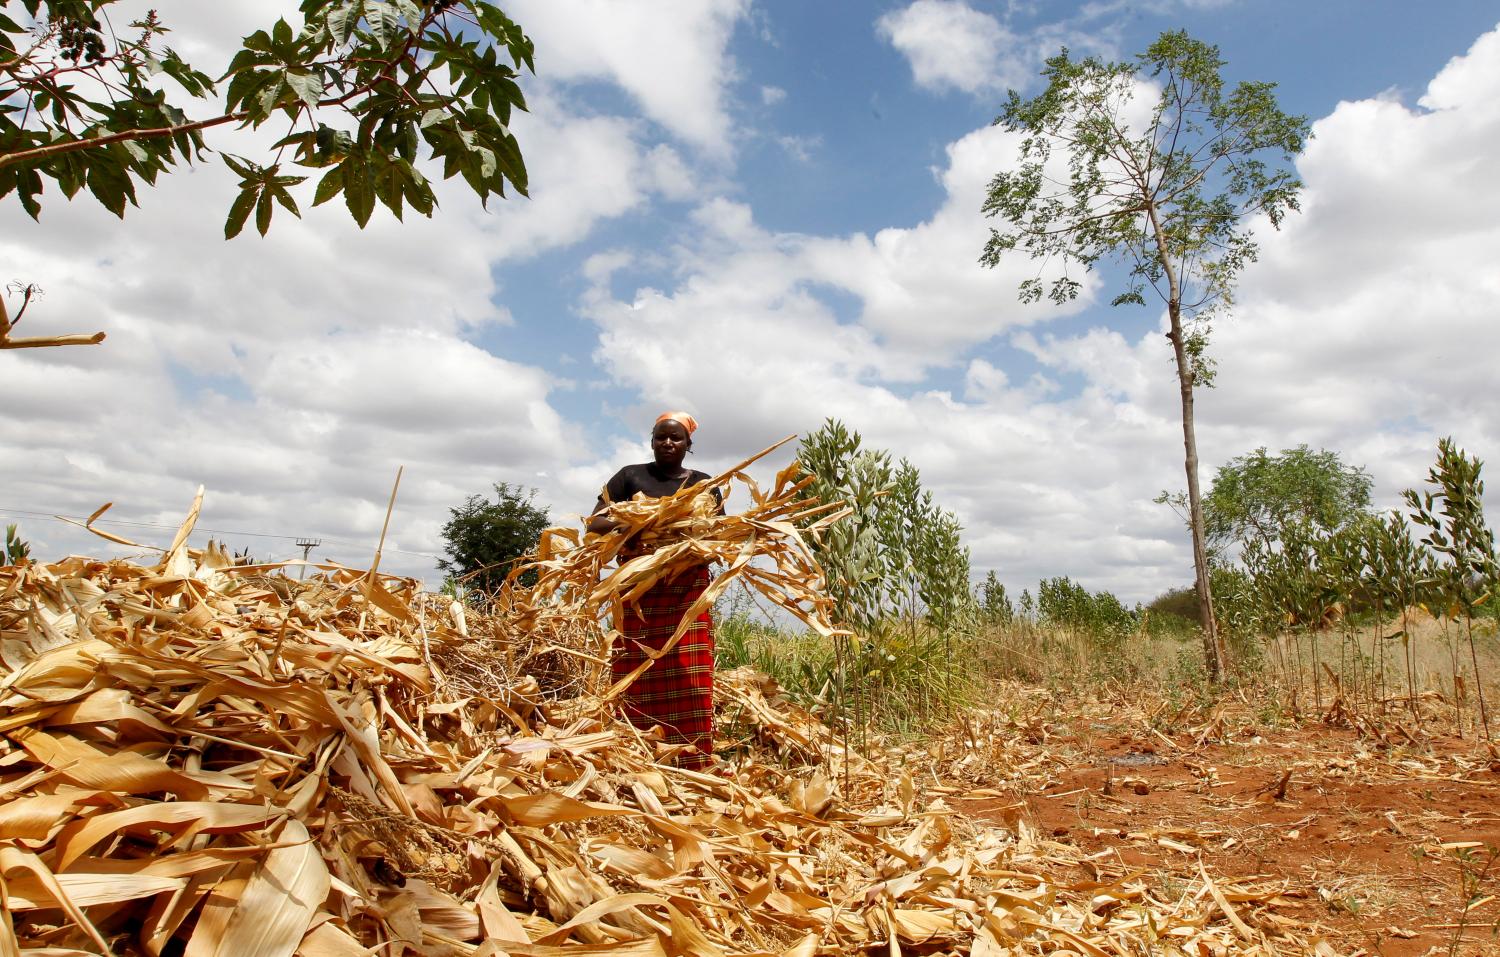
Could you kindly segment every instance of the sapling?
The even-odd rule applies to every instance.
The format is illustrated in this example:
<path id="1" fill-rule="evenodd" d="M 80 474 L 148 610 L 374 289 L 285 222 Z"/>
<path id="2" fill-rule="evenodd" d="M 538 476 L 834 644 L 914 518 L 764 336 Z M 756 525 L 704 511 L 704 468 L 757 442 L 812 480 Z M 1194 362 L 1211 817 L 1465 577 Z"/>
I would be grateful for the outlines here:
<path id="1" fill-rule="evenodd" d="M 1447 607 L 1444 612 L 1461 611 L 1472 667 L 1480 723 L 1485 739 L 1491 739 L 1481 673 L 1473 632 L 1473 612 L 1491 596 L 1487 586 L 1495 579 L 1496 562 L 1493 531 L 1487 526 L 1483 511 L 1482 462 L 1456 446 L 1449 436 L 1439 441 L 1437 462 L 1428 472 L 1428 484 L 1436 487 L 1422 493 L 1408 489 L 1402 495 L 1412 511 L 1412 521 L 1428 530 L 1423 541 L 1445 559 L 1438 567 L 1437 581 Z M 1455 685 L 1459 676 L 1455 666 Z"/>

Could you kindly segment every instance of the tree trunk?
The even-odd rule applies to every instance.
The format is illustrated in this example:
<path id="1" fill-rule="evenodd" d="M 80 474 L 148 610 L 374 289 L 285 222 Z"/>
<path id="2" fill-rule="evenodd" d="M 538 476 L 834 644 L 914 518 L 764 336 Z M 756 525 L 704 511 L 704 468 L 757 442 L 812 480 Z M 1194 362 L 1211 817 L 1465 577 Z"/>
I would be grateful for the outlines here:
<path id="1" fill-rule="evenodd" d="M 1157 256 L 1168 284 L 1169 339 L 1172 343 L 1180 388 L 1189 506 L 1189 517 L 1206 666 L 1211 681 L 1217 683 L 1225 671 L 1225 650 L 1219 635 L 1212 599 L 1205 536 L 1205 524 L 1198 479 L 1198 461 L 1194 423 L 1194 374 L 1183 331 L 1181 311 L 1181 285 L 1172 254 L 1172 247 L 1162 226 L 1156 205 L 1150 195 L 1145 195 L 1144 208 L 1153 232 Z"/>
<path id="2" fill-rule="evenodd" d="M 1181 322 L 1180 305 L 1175 299 L 1169 302 L 1171 329 L 1169 336 L 1173 346 L 1180 387 L 1191 536 L 1206 668 L 1212 681 L 1219 682 L 1225 669 L 1225 652 L 1218 630 L 1212 598 L 1204 529 L 1205 525 L 1198 479 L 1198 461 L 1194 422 L 1193 372 L 1190 358 L 1187 354 Z"/>

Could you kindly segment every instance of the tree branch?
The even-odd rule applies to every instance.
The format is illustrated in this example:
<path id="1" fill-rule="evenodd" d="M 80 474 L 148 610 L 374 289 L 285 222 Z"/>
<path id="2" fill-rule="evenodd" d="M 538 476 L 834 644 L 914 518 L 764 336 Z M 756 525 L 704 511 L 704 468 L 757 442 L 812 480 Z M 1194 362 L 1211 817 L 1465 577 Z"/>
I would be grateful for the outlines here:
<path id="1" fill-rule="evenodd" d="M 245 119 L 248 113 L 240 112 L 168 127 L 126 130 L 102 136 L 84 138 L 6 154 L 0 154 L 0 168 L 10 165 L 44 159 L 127 141 L 170 137 Z"/>
<path id="2" fill-rule="evenodd" d="M 0 154 L 0 168 L 7 166 L 95 148 L 119 142 L 170 137 L 245 119 L 250 115 L 248 111 L 240 112 L 168 127 L 126 130 L 104 136 L 84 138 L 63 143 L 56 143 L 8 154 Z M 396 54 L 370 82 L 340 97 L 319 101 L 318 108 L 341 106 L 358 96 L 366 94 L 383 82 L 393 82 L 395 68 L 409 56 L 413 46 L 439 14 L 435 6 L 423 19 L 415 32 L 411 33 Z"/>
<path id="3" fill-rule="evenodd" d="M 12 338 L 0 334 L 0 350 L 98 344 L 107 337 L 103 331 L 88 335 L 81 334 L 50 337 L 34 337 Z"/>

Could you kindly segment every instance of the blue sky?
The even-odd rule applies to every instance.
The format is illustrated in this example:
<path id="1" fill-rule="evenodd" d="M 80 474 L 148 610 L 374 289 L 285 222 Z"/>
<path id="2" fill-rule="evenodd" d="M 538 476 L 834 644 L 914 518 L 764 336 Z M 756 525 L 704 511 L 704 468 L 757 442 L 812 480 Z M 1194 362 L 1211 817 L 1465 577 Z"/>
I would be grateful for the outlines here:
<path id="1" fill-rule="evenodd" d="M 1016 590 L 1062 573 L 1136 601 L 1191 580 L 1191 560 L 1180 525 L 1150 497 L 1183 484 L 1174 385 L 1158 308 L 1108 308 L 1111 289 L 1096 283 L 1071 309 L 1018 306 L 1013 292 L 1021 267 L 981 270 L 983 183 L 1014 158 L 1014 141 L 989 126 L 1009 86 L 1033 93 L 1040 61 L 1064 43 L 1076 52 L 1124 58 L 1174 27 L 1221 46 L 1231 79 L 1275 80 L 1283 107 L 1309 115 L 1316 135 L 1296 164 L 1306 184 L 1305 212 L 1262 240 L 1262 261 L 1245 274 L 1235 317 L 1215 331 L 1220 386 L 1199 399 L 1202 472 L 1256 447 L 1325 446 L 1370 469 L 1383 507 L 1423 476 L 1440 434 L 1491 458 L 1500 441 L 1489 366 L 1500 341 L 1492 305 L 1500 291 L 1500 188 L 1484 170 L 1500 144 L 1500 43 L 1493 3 L 1332 2 L 814 3 L 737 0 L 521 0 L 504 6 L 536 39 L 538 73 L 524 83 L 533 111 L 515 122 L 535 188 L 485 210 L 451 183 L 432 221 L 377 219 L 362 233 L 328 207 L 227 244 L 219 236 L 233 181 L 212 163 L 167 178 L 121 223 L 85 202 L 46 204 L 40 225 L 0 205 L 0 281 L 36 281 L 48 292 L 27 323 L 59 331 L 106 328 L 107 344 L 85 351 L 0 354 L 0 375 L 13 406 L 0 425 L 0 518 L 19 521 L 42 555 L 112 549 L 46 515 L 86 515 L 107 500 L 147 545 L 167 540 L 199 483 L 207 485 L 203 525 L 267 557 L 290 557 L 297 535 L 325 538 L 324 556 L 358 564 L 372 551 L 397 465 L 406 468 L 385 567 L 435 581 L 446 508 L 500 480 L 534 486 L 560 522 L 585 509 L 617 466 L 645 458 L 644 431 L 660 407 L 688 407 L 703 420 L 695 463 L 709 471 L 834 415 L 921 469 L 928 486 L 965 522 L 977 577 L 992 568 Z M 237 39 L 297 4 L 232 0 L 161 7 L 177 45 L 200 69 L 220 70 Z M 209 145 L 244 153 L 254 148 L 222 130 Z"/>

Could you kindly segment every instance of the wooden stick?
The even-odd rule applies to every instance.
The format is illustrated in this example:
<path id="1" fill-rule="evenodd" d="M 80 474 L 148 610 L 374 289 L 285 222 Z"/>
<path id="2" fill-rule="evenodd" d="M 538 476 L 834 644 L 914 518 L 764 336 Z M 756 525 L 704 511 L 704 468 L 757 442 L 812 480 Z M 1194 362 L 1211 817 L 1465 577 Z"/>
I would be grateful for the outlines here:
<path id="1" fill-rule="evenodd" d="M 373 584 L 380 564 L 383 550 L 383 545 L 386 538 L 404 467 L 399 466 L 391 494 L 380 537 L 371 568 L 368 573 L 368 580 Z"/>

